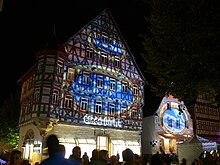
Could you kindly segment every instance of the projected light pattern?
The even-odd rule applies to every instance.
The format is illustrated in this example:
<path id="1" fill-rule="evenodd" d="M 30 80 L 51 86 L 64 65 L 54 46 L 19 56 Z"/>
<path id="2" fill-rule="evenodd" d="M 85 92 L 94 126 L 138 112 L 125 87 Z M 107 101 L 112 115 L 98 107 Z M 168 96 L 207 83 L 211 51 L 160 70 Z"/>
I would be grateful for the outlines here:
<path id="1" fill-rule="evenodd" d="M 93 48 L 97 48 L 103 51 L 112 55 L 118 56 L 123 54 L 122 48 L 120 44 L 117 41 L 110 38 L 106 35 L 102 35 L 98 34 L 98 36 L 96 32 L 91 32 L 88 38 L 88 42 L 90 43 Z"/>
<path id="2" fill-rule="evenodd" d="M 75 78 L 75 82 L 74 79 L 71 84 L 71 88 L 70 88 L 69 92 L 74 98 L 74 99 L 77 103 L 79 105 L 81 101 L 81 98 L 86 98 L 90 97 L 90 102 L 98 101 L 102 101 L 104 106 L 103 105 L 102 113 L 104 113 L 110 109 L 104 107 L 108 107 L 108 103 L 109 101 L 113 104 L 115 105 L 115 113 L 119 113 L 122 106 L 126 108 L 128 108 L 132 103 L 133 98 L 132 93 L 132 91 L 127 87 L 126 91 L 122 91 L 122 84 L 119 80 L 118 82 L 115 78 L 115 88 L 111 90 L 110 89 L 110 77 L 106 76 L 107 75 L 95 74 L 90 74 L 88 78 L 89 78 L 86 85 L 83 81 L 85 76 L 86 75 L 80 74 Z M 103 86 L 102 88 L 98 87 L 97 81 L 100 76 L 102 76 L 103 80 Z M 94 109 L 91 107 L 89 107 L 89 109 Z M 92 106 L 91 103 L 90 106 Z"/>
<path id="3" fill-rule="evenodd" d="M 181 113 L 178 109 L 174 108 L 170 108 L 170 109 L 165 110 L 163 116 L 163 123 L 166 128 L 170 131 L 174 133 L 178 133 L 183 131 L 185 127 L 185 123 L 186 119 L 184 113 Z"/>
<path id="4" fill-rule="evenodd" d="M 142 128 L 142 109 L 144 105 L 144 84 L 143 77 L 137 65 L 135 64 L 133 56 L 123 38 L 120 34 L 116 24 L 107 10 L 106 10 L 94 19 L 66 42 L 64 46 L 68 57 L 64 69 L 65 75 L 63 80 L 64 98 L 64 107 L 68 109 L 73 114 L 77 113 L 80 117 L 77 118 L 79 123 L 93 125 L 101 125 L 107 127 L 112 127 L 136 130 Z M 75 122 L 75 120 L 71 119 L 70 120 Z"/>

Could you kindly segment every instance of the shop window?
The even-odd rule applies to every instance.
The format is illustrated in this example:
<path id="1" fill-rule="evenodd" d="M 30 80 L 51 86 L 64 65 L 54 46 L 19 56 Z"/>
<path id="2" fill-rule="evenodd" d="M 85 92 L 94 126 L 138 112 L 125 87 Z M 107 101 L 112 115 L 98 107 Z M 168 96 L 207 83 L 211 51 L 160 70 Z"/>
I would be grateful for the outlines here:
<path id="1" fill-rule="evenodd" d="M 34 144 L 34 133 L 32 129 L 29 129 L 25 135 L 24 139 L 23 146 L 22 146 L 24 150 L 23 153 L 23 158 L 26 159 L 31 160 L 33 155 L 31 154 L 33 154 Z"/>
<path id="2" fill-rule="evenodd" d="M 106 136 L 97 136 L 97 149 L 101 150 L 103 150 L 101 149 L 108 150 L 108 146 L 107 148 L 108 144 L 108 137 Z"/>

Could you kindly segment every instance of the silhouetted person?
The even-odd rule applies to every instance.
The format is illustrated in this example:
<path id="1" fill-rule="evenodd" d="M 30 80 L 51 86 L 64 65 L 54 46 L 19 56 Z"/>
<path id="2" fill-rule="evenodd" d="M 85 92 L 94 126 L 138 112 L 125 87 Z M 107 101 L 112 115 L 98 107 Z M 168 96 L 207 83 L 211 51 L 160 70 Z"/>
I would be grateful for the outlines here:
<path id="1" fill-rule="evenodd" d="M 184 158 L 182 158 L 180 165 L 186 165 L 186 159 Z"/>
<path id="2" fill-rule="evenodd" d="M 59 144 L 59 141 L 56 135 L 49 135 L 47 138 L 46 144 L 48 148 L 48 150 L 49 158 L 46 159 L 41 162 L 40 165 L 63 165 L 61 164 L 66 165 L 79 165 L 77 162 L 73 162 L 69 160 L 64 158 L 65 154 L 65 148 L 64 146 Z"/>
<path id="3" fill-rule="evenodd" d="M 122 156 L 124 163 L 123 165 L 140 165 L 143 164 L 134 158 L 134 154 L 132 150 L 128 148 L 122 151 Z"/>
<path id="4" fill-rule="evenodd" d="M 156 154 L 152 155 L 150 162 L 150 165 L 163 165 L 163 161 L 160 154 L 159 153 L 158 151 Z"/>
<path id="5" fill-rule="evenodd" d="M 99 156 L 99 150 L 98 149 L 94 149 L 92 152 L 92 157 L 90 159 L 90 163 L 88 164 L 92 165 L 96 165 L 97 160 L 98 162 Z"/>
<path id="6" fill-rule="evenodd" d="M 10 155 L 9 162 L 6 163 L 6 165 L 22 165 L 23 162 L 22 157 L 22 152 L 18 150 L 13 150 Z"/>
<path id="7" fill-rule="evenodd" d="M 107 165 L 109 159 L 108 155 L 108 151 L 103 149 L 104 150 L 100 150 L 99 153 L 99 157 L 97 165 Z"/>
<path id="8" fill-rule="evenodd" d="M 79 146 L 75 146 L 72 150 L 72 153 L 69 157 L 70 160 L 72 160 L 76 161 L 81 164 L 82 164 L 81 152 L 81 148 Z"/>
<path id="9" fill-rule="evenodd" d="M 89 158 L 86 151 L 85 153 L 84 151 L 83 157 L 82 155 L 82 160 L 81 161 L 82 165 L 89 165 Z"/>

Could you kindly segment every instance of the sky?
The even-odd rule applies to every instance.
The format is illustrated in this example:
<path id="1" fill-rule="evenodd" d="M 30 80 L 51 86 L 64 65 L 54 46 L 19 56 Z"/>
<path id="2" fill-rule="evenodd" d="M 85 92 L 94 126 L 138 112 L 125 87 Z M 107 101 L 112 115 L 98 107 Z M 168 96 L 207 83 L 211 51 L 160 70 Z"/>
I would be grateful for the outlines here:
<path id="1" fill-rule="evenodd" d="M 145 16 L 149 14 L 149 10 L 143 0 L 82 0 L 78 1 L 72 0 L 64 0 L 60 1 L 52 0 L 36 0 L 26 1 L 4 0 L 2 12 L 0 12 L 0 40 L 1 44 L 0 48 L 1 60 L 1 73 L 0 104 L 12 93 L 17 89 L 22 88 L 16 83 L 31 67 L 36 62 L 33 54 L 43 48 L 47 41 L 51 31 L 56 25 L 56 31 L 57 37 L 60 42 L 63 42 L 73 35 L 91 20 L 105 9 L 109 9 L 119 28 L 121 33 L 132 52 L 138 65 L 143 65 L 139 55 L 141 48 L 141 41 L 139 35 L 140 34 L 144 33 L 147 28 L 146 25 Z"/>

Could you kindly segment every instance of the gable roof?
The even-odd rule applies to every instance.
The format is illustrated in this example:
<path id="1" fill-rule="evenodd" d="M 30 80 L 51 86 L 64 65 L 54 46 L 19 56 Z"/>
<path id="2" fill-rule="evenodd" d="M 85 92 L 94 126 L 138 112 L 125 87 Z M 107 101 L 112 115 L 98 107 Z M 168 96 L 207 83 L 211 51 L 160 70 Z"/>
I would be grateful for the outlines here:
<path id="1" fill-rule="evenodd" d="M 143 81 L 145 82 L 145 78 L 142 73 L 139 67 L 136 62 L 134 57 L 122 34 L 117 24 L 108 8 L 105 9 L 90 21 L 86 24 L 76 33 L 65 42 L 64 41 L 64 45 L 67 44 L 73 40 L 79 32 L 83 32 L 83 30 L 87 29 L 89 27 L 91 28 L 92 26 L 97 27 L 108 33 L 110 33 L 114 36 L 119 36 L 121 43 L 124 44 L 126 51 L 129 55 L 132 60 L 131 61 L 135 67 L 136 70 L 137 68 L 138 73 Z M 102 21 L 102 16 L 107 16 L 104 18 L 109 18 L 110 26 L 112 27 L 109 27 L 105 26 L 105 22 L 104 21 L 103 26 L 100 26 L 100 22 Z M 127 55 L 128 54 L 124 55 L 127 56 Z"/>

